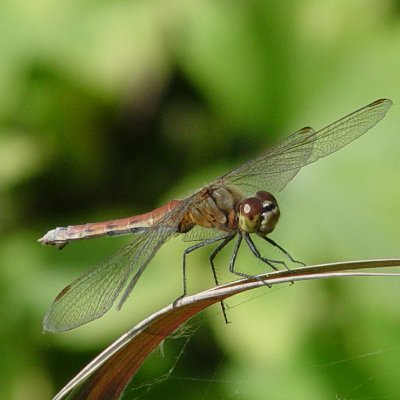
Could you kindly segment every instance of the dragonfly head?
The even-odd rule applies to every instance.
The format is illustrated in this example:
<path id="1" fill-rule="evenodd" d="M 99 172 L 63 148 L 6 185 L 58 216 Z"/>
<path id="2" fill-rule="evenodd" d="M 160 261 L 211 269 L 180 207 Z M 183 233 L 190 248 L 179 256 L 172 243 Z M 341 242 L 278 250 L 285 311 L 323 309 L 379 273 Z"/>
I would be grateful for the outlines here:
<path id="1" fill-rule="evenodd" d="M 249 233 L 257 233 L 265 235 L 273 231 L 280 215 L 280 211 L 278 206 L 277 201 L 273 195 L 264 191 L 257 192 L 255 197 L 243 199 L 238 206 L 238 226 L 240 230 Z"/>

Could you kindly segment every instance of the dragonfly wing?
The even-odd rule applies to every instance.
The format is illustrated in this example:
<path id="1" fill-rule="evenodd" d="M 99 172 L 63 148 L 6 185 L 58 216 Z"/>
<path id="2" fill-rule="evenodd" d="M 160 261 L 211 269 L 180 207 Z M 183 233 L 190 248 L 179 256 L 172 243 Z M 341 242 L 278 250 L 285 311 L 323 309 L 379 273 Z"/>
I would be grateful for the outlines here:
<path id="1" fill-rule="evenodd" d="M 61 291 L 52 304 L 43 322 L 43 330 L 55 332 L 70 330 L 100 317 L 109 310 L 125 286 L 130 276 L 133 276 L 122 297 L 120 306 L 133 289 L 134 285 L 159 248 L 170 238 L 176 234 L 179 223 L 186 211 L 186 206 L 190 203 L 189 198 L 186 202 L 182 202 L 177 208 L 168 213 L 152 227 L 145 230 L 142 234 L 134 235 L 133 241 L 97 266 L 85 273 Z"/>
<path id="2" fill-rule="evenodd" d="M 189 209 L 199 200 L 198 195 L 202 192 L 199 192 L 183 200 L 171 211 L 167 213 L 151 228 L 147 234 L 148 237 L 137 252 L 133 263 L 137 265 L 136 271 L 123 293 L 118 305 L 118 309 L 120 309 L 132 291 L 138 280 L 153 257 L 158 250 L 169 238 L 177 233 L 180 223 Z M 152 238 L 157 237 L 156 241 Z M 149 242 L 147 246 L 146 240 Z"/>
<path id="3" fill-rule="evenodd" d="M 185 242 L 192 242 L 196 241 L 198 242 L 208 240 L 208 239 L 220 237 L 221 239 L 227 236 L 227 232 L 223 231 L 213 228 L 207 228 L 197 225 L 192 229 L 184 234 L 182 240 Z"/>
<path id="4" fill-rule="evenodd" d="M 137 252 L 148 238 L 145 232 L 144 234 L 135 236 L 133 241 L 112 256 L 106 259 L 96 267 L 86 272 L 73 282 L 63 289 L 55 299 L 45 317 L 42 328 L 46 331 L 56 332 L 70 330 L 100 317 L 109 310 L 126 283 L 133 268 Z"/>
<path id="5" fill-rule="evenodd" d="M 382 119 L 392 105 L 391 100 L 382 99 L 369 104 L 324 128 L 316 132 L 311 127 L 304 128 L 294 133 L 257 158 L 248 162 L 236 169 L 223 176 L 221 180 L 240 187 L 246 192 L 253 192 L 257 190 L 266 190 L 270 192 L 278 192 L 285 188 L 302 167 L 309 164 L 334 152 L 345 146 L 365 133 Z"/>
<path id="6" fill-rule="evenodd" d="M 253 193 L 258 190 L 265 190 L 272 193 L 282 190 L 287 184 L 298 172 L 310 157 L 314 146 L 313 141 L 305 141 L 314 136 L 315 132 L 312 128 L 308 127 L 296 132 L 279 143 L 270 148 L 267 152 L 257 158 L 242 165 L 242 166 L 222 177 L 223 181 L 239 187 L 247 193 Z"/>
<path id="7" fill-rule="evenodd" d="M 386 114 L 392 105 L 392 101 L 387 99 L 380 99 L 360 109 L 316 132 L 314 140 L 315 144 L 314 149 L 306 164 L 312 163 L 319 159 L 333 153 L 342 148 L 365 133 L 383 119 Z"/>

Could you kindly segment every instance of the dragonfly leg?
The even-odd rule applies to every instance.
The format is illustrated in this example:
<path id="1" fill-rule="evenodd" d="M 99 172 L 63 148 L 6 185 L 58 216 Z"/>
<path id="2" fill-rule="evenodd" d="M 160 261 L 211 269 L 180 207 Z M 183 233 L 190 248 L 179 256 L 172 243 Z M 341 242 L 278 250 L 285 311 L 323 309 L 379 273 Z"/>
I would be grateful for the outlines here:
<path id="1" fill-rule="evenodd" d="M 215 258 L 219 253 L 235 236 L 236 235 L 232 235 L 224 238 L 222 242 L 215 248 L 209 257 L 209 261 L 212 269 L 214 280 L 217 287 L 219 285 L 218 278 L 216 272 L 216 270 L 214 264 L 214 260 Z"/>
<path id="2" fill-rule="evenodd" d="M 286 255 L 288 259 L 294 263 L 301 264 L 299 265 L 306 266 L 306 265 L 304 262 L 293 259 L 293 258 L 287 251 L 274 241 L 268 237 L 267 236 L 263 236 L 265 237 L 261 237 L 275 247 L 279 249 L 282 253 Z"/>
<path id="3" fill-rule="evenodd" d="M 245 239 L 250 249 L 255 256 L 257 258 L 262 261 L 268 265 L 273 269 L 277 271 L 278 269 L 272 264 L 278 264 L 282 265 L 287 269 L 289 270 L 284 261 L 271 259 L 266 258 L 261 256 L 261 255 L 254 243 L 249 234 L 245 234 Z"/>
<path id="4" fill-rule="evenodd" d="M 237 256 L 243 237 L 242 238 L 242 233 L 240 233 L 232 254 L 229 267 L 229 271 L 234 274 L 245 278 L 256 279 L 260 281 L 269 287 L 271 287 L 271 285 L 267 283 L 260 278 L 256 276 L 248 274 L 235 270 L 235 264 Z M 244 233 L 245 237 L 246 239 L 246 233 L 245 235 Z"/>
<path id="5" fill-rule="evenodd" d="M 219 284 L 217 275 L 216 270 L 214 264 L 214 260 L 215 258 L 222 249 L 233 239 L 235 235 L 230 235 L 232 236 L 227 236 L 213 251 L 209 257 L 209 261 L 211 266 L 214 279 L 216 286 L 220 285 Z M 221 299 L 221 303 L 220 301 L 222 311 L 224 318 L 226 324 L 230 323 L 230 322 L 227 318 L 226 310 L 224 302 Z"/>
<path id="6" fill-rule="evenodd" d="M 257 258 L 271 266 L 274 270 L 277 270 L 272 263 L 275 263 L 283 265 L 288 271 L 290 271 L 285 262 L 279 260 L 267 259 L 261 256 L 259 252 L 254 243 L 248 234 L 246 234 L 245 238 L 247 243 L 249 247 L 253 253 Z M 270 238 L 262 237 L 272 244 L 275 245 L 291 259 L 291 261 L 295 262 L 287 252 L 273 241 Z M 290 284 L 294 284 L 293 280 Z"/>
<path id="7" fill-rule="evenodd" d="M 190 247 L 185 250 L 183 254 L 183 262 L 182 266 L 183 270 L 183 292 L 181 296 L 180 296 L 174 301 L 173 306 L 175 306 L 177 302 L 178 301 L 187 295 L 187 291 L 186 264 L 186 258 L 188 254 L 198 249 L 207 245 L 212 244 L 218 241 L 223 240 L 225 241 L 227 238 L 226 236 L 224 237 L 216 237 L 205 240 Z M 214 268 L 212 264 L 214 279 L 216 279 L 216 274 Z"/>

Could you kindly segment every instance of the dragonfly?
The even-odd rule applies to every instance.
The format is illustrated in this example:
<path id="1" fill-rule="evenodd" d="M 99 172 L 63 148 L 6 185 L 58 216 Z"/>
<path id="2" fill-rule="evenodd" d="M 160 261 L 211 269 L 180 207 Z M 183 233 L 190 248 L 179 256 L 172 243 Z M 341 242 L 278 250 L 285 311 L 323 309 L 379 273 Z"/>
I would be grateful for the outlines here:
<path id="1" fill-rule="evenodd" d="M 125 234 L 132 234 L 131 242 L 68 285 L 57 295 L 43 321 L 44 331 L 58 332 L 72 329 L 101 317 L 110 309 L 120 296 L 117 308 L 120 309 L 134 288 L 145 269 L 163 244 L 173 237 L 180 235 L 194 239 L 201 237 L 195 244 L 185 250 L 183 256 L 183 294 L 178 299 L 187 295 L 186 270 L 186 258 L 189 253 L 204 246 L 218 243 L 209 257 L 211 267 L 216 285 L 218 281 L 214 265 L 214 258 L 231 240 L 236 240 L 229 263 L 229 272 L 242 277 L 251 276 L 236 270 L 235 261 L 243 240 L 257 258 L 275 270 L 286 265 L 285 261 L 263 257 L 256 246 L 251 235 L 256 235 L 277 248 L 292 262 L 296 262 L 287 251 L 269 237 L 279 220 L 280 210 L 274 194 L 283 190 L 301 168 L 342 148 L 365 133 L 384 117 L 392 105 L 392 101 L 388 99 L 379 99 L 359 109 L 318 131 L 310 127 L 302 128 L 271 147 L 258 157 L 245 163 L 220 177 L 184 199 L 172 200 L 166 204 L 147 213 L 117 220 L 54 228 L 44 235 L 38 242 L 61 249 L 71 242 L 84 239 Z"/>

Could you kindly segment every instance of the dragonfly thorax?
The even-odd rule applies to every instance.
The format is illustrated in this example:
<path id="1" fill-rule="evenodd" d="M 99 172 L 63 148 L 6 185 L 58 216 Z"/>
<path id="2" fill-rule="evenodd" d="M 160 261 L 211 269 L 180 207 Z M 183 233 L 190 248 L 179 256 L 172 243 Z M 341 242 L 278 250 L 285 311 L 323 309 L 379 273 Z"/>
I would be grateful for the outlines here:
<path id="1" fill-rule="evenodd" d="M 241 201 L 238 206 L 238 228 L 243 231 L 249 233 L 256 233 L 265 235 L 273 231 L 280 215 L 280 211 L 276 199 L 272 194 L 262 191 L 257 192 L 255 197 L 246 198 Z"/>

